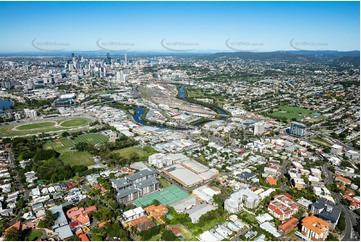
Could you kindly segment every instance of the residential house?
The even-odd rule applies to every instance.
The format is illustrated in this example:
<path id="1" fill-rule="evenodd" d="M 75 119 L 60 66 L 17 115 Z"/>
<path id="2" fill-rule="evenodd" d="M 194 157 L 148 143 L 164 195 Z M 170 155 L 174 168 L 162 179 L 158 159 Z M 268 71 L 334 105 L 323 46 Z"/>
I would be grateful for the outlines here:
<path id="1" fill-rule="evenodd" d="M 127 223 L 131 221 L 139 218 L 145 215 L 145 210 L 141 207 L 137 207 L 137 208 L 129 210 L 123 213 L 122 216 L 126 224 Z"/>
<path id="2" fill-rule="evenodd" d="M 297 218 L 291 218 L 291 219 L 282 224 L 277 228 L 285 234 L 289 233 L 290 232 L 298 225 L 299 221 Z"/>
<path id="3" fill-rule="evenodd" d="M 292 186 L 298 190 L 302 190 L 305 189 L 306 185 L 306 184 L 302 178 L 295 178 L 291 179 L 291 182 Z"/>
<path id="4" fill-rule="evenodd" d="M 340 182 L 344 184 L 342 185 L 350 185 L 351 184 L 351 180 L 343 177 L 341 176 L 337 176 L 335 180 Z"/>

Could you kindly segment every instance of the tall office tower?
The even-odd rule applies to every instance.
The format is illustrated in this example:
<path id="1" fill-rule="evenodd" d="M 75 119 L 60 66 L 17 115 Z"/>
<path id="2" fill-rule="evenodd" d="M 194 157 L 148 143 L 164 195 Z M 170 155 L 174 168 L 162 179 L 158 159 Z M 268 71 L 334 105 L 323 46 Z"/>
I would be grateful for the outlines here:
<path id="1" fill-rule="evenodd" d="M 127 54 L 125 53 L 124 61 L 124 65 L 125 65 L 129 64 L 127 62 Z"/>
<path id="2" fill-rule="evenodd" d="M 115 79 L 116 83 L 120 83 L 121 81 L 121 73 L 118 71 L 116 74 L 116 81 Z"/>
<path id="3" fill-rule="evenodd" d="M 264 123 L 262 122 L 258 122 L 254 124 L 254 135 L 259 135 L 264 133 L 265 132 Z"/>
<path id="4" fill-rule="evenodd" d="M 122 82 L 126 82 L 128 79 L 129 71 L 127 70 L 122 70 L 121 73 L 121 80 Z"/>
<path id="5" fill-rule="evenodd" d="M 75 56 L 75 54 L 73 53 L 71 55 L 73 59 Z"/>
<path id="6" fill-rule="evenodd" d="M 107 65 L 111 65 L 111 58 L 108 52 L 107 55 L 105 62 Z"/>
<path id="7" fill-rule="evenodd" d="M 306 132 L 306 126 L 304 124 L 296 122 L 292 122 L 291 124 L 290 133 L 291 135 L 300 137 L 305 136 Z"/>

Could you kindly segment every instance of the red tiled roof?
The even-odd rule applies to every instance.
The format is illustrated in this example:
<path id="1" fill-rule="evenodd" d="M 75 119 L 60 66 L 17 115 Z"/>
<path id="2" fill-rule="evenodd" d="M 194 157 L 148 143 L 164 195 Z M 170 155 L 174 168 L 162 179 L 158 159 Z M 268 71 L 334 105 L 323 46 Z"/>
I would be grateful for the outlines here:
<path id="1" fill-rule="evenodd" d="M 181 230 L 179 229 L 180 228 L 174 227 L 170 230 L 174 233 L 173 234 L 177 236 L 177 237 L 181 235 Z"/>
<path id="2" fill-rule="evenodd" d="M 321 234 L 323 228 L 329 228 L 329 223 L 313 215 L 312 216 L 306 217 L 302 220 L 302 226 L 303 226 L 318 234 Z"/>
<path id="3" fill-rule="evenodd" d="M 336 180 L 343 182 L 347 184 L 350 184 L 351 182 L 352 181 L 348 179 L 341 176 L 338 176 L 337 175 Z"/>
<path id="4" fill-rule="evenodd" d="M 129 226 L 133 226 L 147 222 L 148 220 L 147 216 L 143 216 L 139 218 L 133 220 L 128 223 Z"/>
<path id="5" fill-rule="evenodd" d="M 78 236 L 81 240 L 82 241 L 90 241 L 87 235 L 85 234 L 81 234 Z"/>
<path id="6" fill-rule="evenodd" d="M 107 221 L 99 223 L 98 226 L 100 228 L 101 228 L 107 224 L 111 222 L 111 220 L 107 220 Z"/>
<path id="7" fill-rule="evenodd" d="M 292 229 L 296 227 L 299 221 L 297 218 L 291 218 L 291 219 L 284 223 L 280 225 L 278 229 L 284 231 L 286 233 L 290 232 Z"/>
<path id="8" fill-rule="evenodd" d="M 277 185 L 277 181 L 271 176 L 268 176 L 266 179 L 269 184 L 273 186 L 273 185 Z"/>
<path id="9" fill-rule="evenodd" d="M 85 224 L 90 222 L 90 218 L 89 217 L 86 213 L 83 213 L 77 217 L 76 220 L 81 224 Z"/>
<path id="10" fill-rule="evenodd" d="M 155 226 L 156 224 L 151 220 L 149 220 L 141 224 L 139 224 L 137 225 L 137 229 L 139 232 L 150 229 L 151 228 Z"/>
<path id="11" fill-rule="evenodd" d="M 19 231 L 20 231 L 21 227 L 21 221 L 19 221 L 17 222 L 11 226 L 6 229 L 4 233 L 5 235 L 10 229 L 14 228 Z"/>
<path id="12" fill-rule="evenodd" d="M 70 208 L 66 213 L 68 218 L 72 220 L 74 219 L 81 214 L 84 210 L 84 208 L 72 207 L 74 208 Z"/>
<path id="13" fill-rule="evenodd" d="M 272 210 L 279 215 L 283 215 L 283 213 L 279 208 L 272 204 L 270 204 L 269 203 L 268 208 Z"/>
<path id="14" fill-rule="evenodd" d="M 94 205 L 86 208 L 85 207 L 85 212 L 88 213 L 95 211 L 97 211 L 97 207 Z"/>
<path id="15" fill-rule="evenodd" d="M 161 204 L 157 206 L 153 205 L 151 205 L 143 209 L 149 214 L 149 215 L 156 218 L 161 217 L 167 214 L 169 209 L 162 204 Z"/>
<path id="16" fill-rule="evenodd" d="M 78 235 L 83 233 L 83 232 L 82 228 L 80 228 L 76 230 L 75 234 Z"/>
<path id="17" fill-rule="evenodd" d="M 70 226 L 70 229 L 73 229 L 79 226 L 79 222 L 77 221 L 72 221 L 69 226 Z"/>

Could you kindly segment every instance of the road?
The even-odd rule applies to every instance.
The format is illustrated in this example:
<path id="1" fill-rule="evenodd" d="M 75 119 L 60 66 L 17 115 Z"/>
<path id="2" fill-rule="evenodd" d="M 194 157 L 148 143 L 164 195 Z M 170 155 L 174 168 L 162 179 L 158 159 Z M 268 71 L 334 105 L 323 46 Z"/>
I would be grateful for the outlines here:
<path id="1" fill-rule="evenodd" d="M 346 226 L 344 234 L 342 241 L 354 241 L 359 240 L 354 236 L 353 226 L 356 225 L 356 218 L 358 218 L 358 216 L 354 213 L 345 205 L 341 204 L 342 197 L 340 194 L 334 193 L 333 192 L 334 196 L 335 194 L 336 200 L 340 205 L 344 213 L 346 222 Z"/>
<path id="2" fill-rule="evenodd" d="M 357 215 L 350 211 L 348 207 L 342 204 L 341 205 L 342 196 L 338 193 L 332 192 L 332 193 L 336 199 L 337 203 L 340 204 L 341 208 L 344 213 L 346 221 L 346 227 L 344 233 L 344 235 L 342 241 L 348 241 L 357 240 L 354 235 L 353 226 L 356 225 L 356 221 Z M 332 174 L 329 169 L 329 163 L 325 162 L 322 168 L 323 172 L 325 176 L 325 184 L 330 184 L 333 182 L 332 178 Z"/>
<path id="3" fill-rule="evenodd" d="M 241 241 L 240 237 L 241 235 L 245 235 L 248 231 L 250 231 L 252 227 L 250 228 L 249 228 L 244 231 L 240 230 L 242 231 L 239 232 L 234 236 L 229 240 L 231 241 Z"/>
<path id="4" fill-rule="evenodd" d="M 284 176 L 286 172 L 287 167 L 289 163 L 289 161 L 284 161 L 283 165 L 282 166 L 281 171 L 278 177 L 278 181 L 279 181 L 281 185 L 281 189 L 285 191 L 287 187 L 286 184 L 283 183 L 282 179 Z"/>
<path id="5" fill-rule="evenodd" d="M 7 149 L 7 150 L 9 154 L 9 167 L 12 172 L 15 172 L 15 177 L 13 177 L 15 181 L 12 184 L 16 186 L 16 190 L 19 191 L 20 194 L 24 192 L 23 197 L 24 195 L 24 201 L 26 202 L 28 201 L 29 191 L 24 191 L 23 185 L 20 180 L 19 177 L 18 173 L 14 160 L 14 154 L 11 148 Z M 17 214 L 14 218 L 10 220 L 10 224 L 13 224 L 17 222 L 20 218 L 23 213 L 24 209 L 25 208 L 21 208 L 17 213 Z"/>
<path id="6" fill-rule="evenodd" d="M 325 184 L 328 185 L 326 184 L 331 184 L 333 182 L 332 179 L 332 175 L 329 169 L 329 163 L 327 162 L 325 162 L 322 168 L 325 176 Z"/>

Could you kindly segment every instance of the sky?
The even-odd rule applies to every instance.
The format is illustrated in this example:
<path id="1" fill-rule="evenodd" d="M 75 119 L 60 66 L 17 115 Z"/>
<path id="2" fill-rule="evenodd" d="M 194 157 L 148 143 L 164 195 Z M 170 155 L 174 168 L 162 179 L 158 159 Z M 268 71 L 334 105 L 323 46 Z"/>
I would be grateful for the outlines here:
<path id="1" fill-rule="evenodd" d="M 360 2 L 0 2 L 0 52 L 29 51 L 117 50 L 140 51 L 258 51 L 295 50 L 338 50 L 343 51 L 360 49 Z"/>

